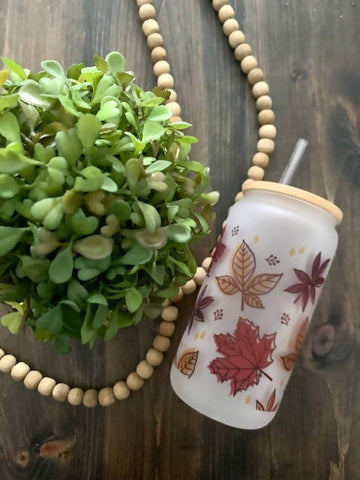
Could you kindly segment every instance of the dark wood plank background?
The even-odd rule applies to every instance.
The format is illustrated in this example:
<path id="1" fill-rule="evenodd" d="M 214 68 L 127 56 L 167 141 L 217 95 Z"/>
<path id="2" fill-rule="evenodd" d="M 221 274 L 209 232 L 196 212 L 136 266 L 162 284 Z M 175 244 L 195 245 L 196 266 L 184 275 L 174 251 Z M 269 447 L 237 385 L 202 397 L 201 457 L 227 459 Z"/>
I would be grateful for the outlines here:
<path id="1" fill-rule="evenodd" d="M 310 146 L 294 184 L 335 200 L 346 214 L 340 230 L 340 246 L 303 350 L 276 419 L 267 429 L 251 432 L 233 429 L 214 422 L 196 413 L 176 398 L 169 385 L 169 371 L 172 359 L 194 299 L 182 304 L 182 314 L 172 347 L 163 364 L 143 389 L 124 402 L 107 409 L 88 410 L 60 404 L 27 390 L 4 374 L 0 374 L 0 480 L 152 480 L 259 480 L 355 480 L 360 478 L 360 376 L 359 333 L 360 221 L 359 210 L 360 190 L 359 134 L 360 128 L 360 2 L 348 0 L 235 0 L 236 15 L 265 72 L 271 87 L 278 128 L 277 148 L 266 179 L 277 180 L 299 136 L 308 138 Z M 219 228 L 233 199 L 245 177 L 256 141 L 256 120 L 254 103 L 244 77 L 234 59 L 209 0 L 155 0 L 185 118 L 195 125 L 194 132 L 200 139 L 193 156 L 212 167 L 213 186 L 223 194 L 217 210 Z M 92 53 L 104 54 L 117 48 L 127 56 L 128 67 L 137 73 L 137 81 L 148 89 L 154 85 L 151 61 L 137 15 L 137 8 L 134 0 L 0 0 L 0 52 L 34 69 L 39 68 L 41 59 L 54 58 L 67 65 L 81 61 L 92 63 Z M 132 370 L 150 344 L 156 325 L 149 324 L 137 329 L 129 329 L 107 345 L 98 344 L 92 354 L 77 345 L 67 358 L 58 357 L 49 346 L 38 343 L 27 334 L 14 337 L 1 328 L 0 345 L 50 376 L 85 387 L 113 382 Z M 200 257 L 206 254 L 215 238 L 215 231 L 212 238 L 196 248 Z M 335 344 L 329 345 L 332 329 L 336 331 Z"/>

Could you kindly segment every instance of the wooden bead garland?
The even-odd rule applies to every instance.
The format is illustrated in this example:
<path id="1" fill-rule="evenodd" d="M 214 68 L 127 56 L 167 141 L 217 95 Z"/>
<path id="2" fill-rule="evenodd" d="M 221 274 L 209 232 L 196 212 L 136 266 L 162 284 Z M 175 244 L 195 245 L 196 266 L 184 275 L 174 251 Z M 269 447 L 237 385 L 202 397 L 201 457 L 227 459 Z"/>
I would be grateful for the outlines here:
<path id="1" fill-rule="evenodd" d="M 230 34 L 239 30 L 239 26 L 238 21 L 233 18 L 229 18 L 231 19 L 226 20 L 223 25 L 223 31 L 226 36 L 229 36 Z"/>
<path id="2" fill-rule="evenodd" d="M 245 36 L 243 32 L 239 30 L 234 30 L 229 36 L 229 43 L 231 47 L 235 49 L 237 46 L 245 42 Z"/>

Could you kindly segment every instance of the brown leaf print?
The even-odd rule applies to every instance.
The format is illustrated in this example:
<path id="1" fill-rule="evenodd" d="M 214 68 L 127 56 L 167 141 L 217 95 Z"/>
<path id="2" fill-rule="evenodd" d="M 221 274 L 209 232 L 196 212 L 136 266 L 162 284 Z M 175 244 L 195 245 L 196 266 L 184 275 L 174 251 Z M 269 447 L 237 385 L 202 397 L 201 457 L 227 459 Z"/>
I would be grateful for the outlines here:
<path id="1" fill-rule="evenodd" d="M 279 402 L 274 405 L 276 396 L 276 390 L 275 388 L 273 392 L 270 396 L 265 406 L 263 406 L 263 405 L 260 401 L 256 400 L 256 409 L 261 411 L 270 412 L 276 412 L 277 409 L 279 405 Z"/>
<path id="2" fill-rule="evenodd" d="M 199 351 L 194 348 L 192 348 L 184 351 L 177 362 L 177 366 L 178 370 L 189 378 L 192 376 L 195 370 L 196 364 L 198 359 Z"/>
<path id="3" fill-rule="evenodd" d="M 199 322 L 204 322 L 205 318 L 203 312 L 210 304 L 214 302 L 214 297 L 210 296 L 206 296 L 207 285 L 205 285 L 200 291 L 189 323 L 188 331 L 189 335 L 192 328 L 193 323 L 195 320 Z"/>
<path id="4" fill-rule="evenodd" d="M 289 355 L 283 356 L 280 357 L 282 361 L 283 366 L 286 371 L 288 371 L 292 370 L 295 364 L 297 358 L 297 354 L 293 353 L 290 353 Z"/>
<path id="5" fill-rule="evenodd" d="M 308 318 L 306 318 L 301 325 L 296 337 L 295 344 L 295 352 L 280 357 L 282 362 L 283 368 L 288 371 L 292 370 L 295 365 L 296 361 L 306 335 L 306 333 L 309 322 Z"/>
<path id="6" fill-rule="evenodd" d="M 220 290 L 227 295 L 232 295 L 241 291 L 241 310 L 244 310 L 245 304 L 252 308 L 264 309 L 263 304 L 259 296 L 267 294 L 275 288 L 283 274 L 260 274 L 254 276 L 256 268 L 256 259 L 254 254 L 244 239 L 235 252 L 231 262 L 232 276 L 228 275 L 216 277 L 217 283 Z"/>

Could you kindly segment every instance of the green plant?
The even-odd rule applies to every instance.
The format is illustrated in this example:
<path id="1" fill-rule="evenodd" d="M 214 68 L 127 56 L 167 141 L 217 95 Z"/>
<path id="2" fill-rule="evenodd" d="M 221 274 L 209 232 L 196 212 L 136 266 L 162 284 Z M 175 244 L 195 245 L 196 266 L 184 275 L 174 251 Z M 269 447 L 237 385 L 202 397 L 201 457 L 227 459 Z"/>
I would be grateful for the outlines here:
<path id="1" fill-rule="evenodd" d="M 170 92 L 157 88 L 148 93 L 135 84 L 133 75 L 125 70 L 125 59 L 119 52 L 110 52 L 106 58 L 94 57 L 95 66 L 73 65 L 65 72 L 60 64 L 52 60 L 42 62 L 43 71 L 31 72 L 10 59 L 2 58 L 5 67 L 0 74 L 0 175 L 0 300 L 11 305 L 14 312 L 2 317 L 2 323 L 14 334 L 25 324 L 32 327 L 37 339 L 52 340 L 57 350 L 66 353 L 69 349 L 66 337 L 81 338 L 82 343 L 92 345 L 97 337 L 112 338 L 121 327 L 136 324 L 145 317 L 153 318 L 159 315 L 164 298 L 177 294 L 178 286 L 185 283 L 195 271 L 196 264 L 188 243 L 209 232 L 209 223 L 213 218 L 212 206 L 218 199 L 218 192 L 204 193 L 209 183 L 208 170 L 200 163 L 189 159 L 190 148 L 197 138 L 183 134 L 182 130 L 190 126 L 186 122 L 170 124 L 171 111 L 163 104 Z"/>

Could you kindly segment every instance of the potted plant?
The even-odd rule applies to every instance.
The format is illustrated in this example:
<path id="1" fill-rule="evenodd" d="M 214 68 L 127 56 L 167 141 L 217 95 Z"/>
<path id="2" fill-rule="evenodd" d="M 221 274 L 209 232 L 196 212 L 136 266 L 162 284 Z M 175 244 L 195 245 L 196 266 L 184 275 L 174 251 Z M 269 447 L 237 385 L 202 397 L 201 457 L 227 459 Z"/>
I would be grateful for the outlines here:
<path id="1" fill-rule="evenodd" d="M 212 205 L 217 202 L 218 192 L 205 193 L 209 183 L 208 170 L 201 163 L 189 159 L 190 148 L 197 139 L 181 132 L 190 125 L 184 122 L 170 123 L 171 112 L 164 104 L 169 95 L 167 91 L 157 88 L 152 91 L 145 91 L 135 84 L 133 74 L 125 70 L 125 59 L 119 52 L 110 52 L 106 58 L 94 57 L 95 66 L 73 65 L 66 72 L 58 62 L 51 60 L 42 62 L 42 72 L 31 72 L 8 58 L 2 58 L 5 67 L 0 73 L 0 240 L 0 301 L 10 305 L 14 311 L 2 317 L 2 324 L 15 334 L 25 325 L 32 328 L 36 338 L 45 341 L 51 340 L 58 352 L 69 352 L 68 338 L 80 338 L 83 344 L 92 345 L 98 336 L 108 341 L 122 328 L 159 315 L 163 300 L 176 294 L 180 286 L 190 279 L 196 270 L 196 263 L 189 247 L 191 241 L 209 232 L 209 223 L 213 218 Z"/>

